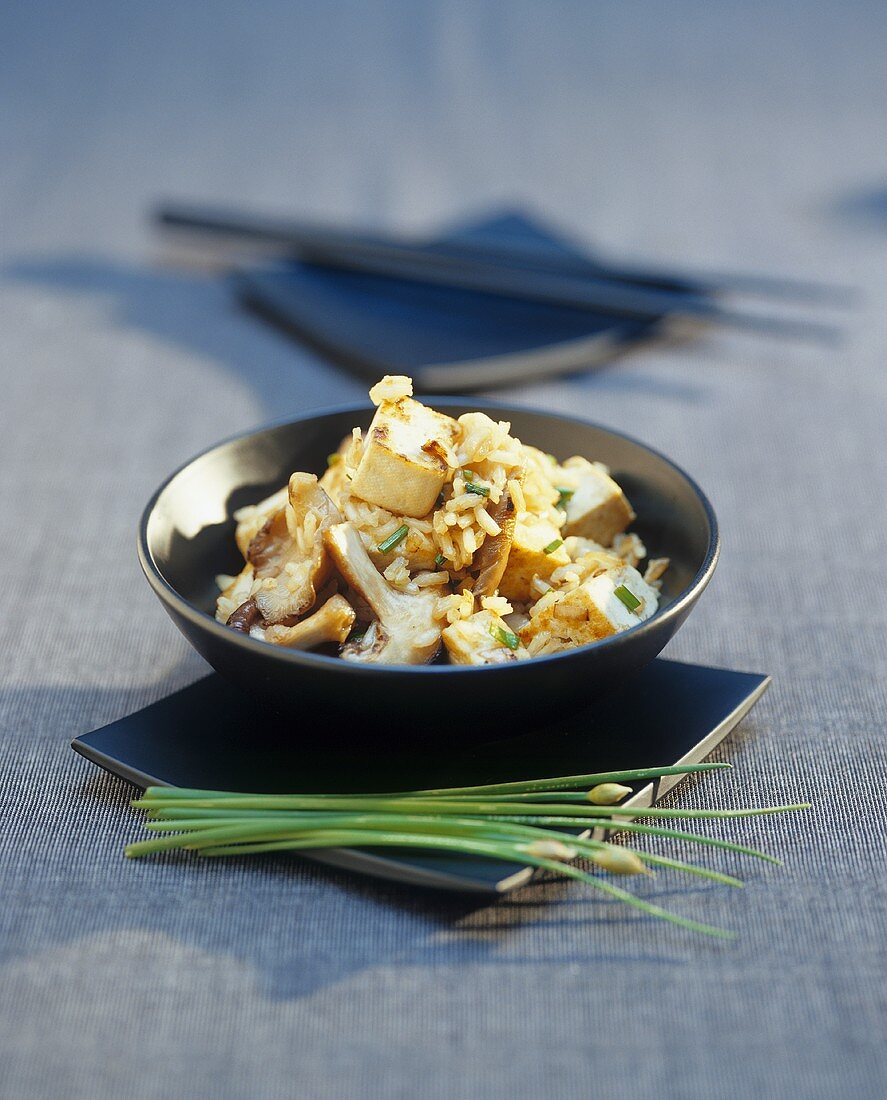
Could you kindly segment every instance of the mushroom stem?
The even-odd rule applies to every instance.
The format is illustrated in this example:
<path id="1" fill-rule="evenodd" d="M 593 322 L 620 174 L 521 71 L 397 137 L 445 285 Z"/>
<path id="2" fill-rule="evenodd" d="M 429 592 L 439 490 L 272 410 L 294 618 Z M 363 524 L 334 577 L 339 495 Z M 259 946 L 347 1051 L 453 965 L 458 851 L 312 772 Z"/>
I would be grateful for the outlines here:
<path id="1" fill-rule="evenodd" d="M 392 587 L 379 572 L 369 556 L 358 532 L 351 523 L 340 523 L 324 531 L 324 542 L 340 574 L 348 584 L 369 606 L 378 619 L 375 630 L 367 633 L 370 640 L 365 645 L 355 644 L 346 648 L 342 655 L 348 659 L 391 664 L 421 664 L 431 660 L 439 649 L 441 629 L 433 616 L 438 594 L 430 589 L 414 594 L 402 592 Z"/>
<path id="2" fill-rule="evenodd" d="M 475 557 L 474 564 L 479 570 L 473 589 L 474 595 L 478 597 L 495 594 L 507 566 L 514 534 L 516 515 L 516 509 L 509 492 L 505 490 L 497 504 L 488 508 L 489 515 L 500 528 L 499 534 L 485 540 Z"/>

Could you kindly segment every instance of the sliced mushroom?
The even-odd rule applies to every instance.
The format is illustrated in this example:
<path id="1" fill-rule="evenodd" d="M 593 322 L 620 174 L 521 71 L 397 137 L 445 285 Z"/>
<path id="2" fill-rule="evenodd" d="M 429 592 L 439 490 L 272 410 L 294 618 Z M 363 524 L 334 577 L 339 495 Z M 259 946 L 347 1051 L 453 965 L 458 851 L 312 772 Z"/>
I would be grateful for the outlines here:
<path id="1" fill-rule="evenodd" d="M 515 530 L 516 509 L 509 492 L 505 489 L 498 503 L 488 509 L 491 518 L 500 528 L 500 534 L 487 538 L 474 557 L 473 565 L 479 569 L 473 588 L 474 595 L 478 597 L 495 594 L 507 565 Z"/>
<path id="2" fill-rule="evenodd" d="M 249 634 L 253 627 L 261 625 L 262 621 L 262 616 L 254 597 L 250 597 L 235 609 L 226 621 L 226 625 L 242 633 Z"/>
<path id="3" fill-rule="evenodd" d="M 266 522 L 286 505 L 288 497 L 287 487 L 285 486 L 257 504 L 239 509 L 234 515 L 237 525 L 235 535 L 236 542 L 245 560 L 248 558 L 248 551 L 250 543 Z"/>
<path id="4" fill-rule="evenodd" d="M 238 576 L 233 578 L 221 577 L 217 578 L 217 582 L 230 581 L 217 596 L 216 611 L 216 619 L 223 624 L 227 623 L 235 611 L 251 596 L 254 579 L 252 565 L 247 564 Z"/>
<path id="5" fill-rule="evenodd" d="M 324 643 L 343 643 L 350 632 L 356 618 L 354 610 L 345 598 L 339 595 L 334 595 L 317 611 L 293 626 L 272 625 L 267 628 L 264 636 L 266 641 L 289 648 L 302 650 L 311 649 Z"/>
<path id="6" fill-rule="evenodd" d="M 340 523 L 324 531 L 324 541 L 343 580 L 366 601 L 378 620 L 360 641 L 347 645 L 341 655 L 350 660 L 390 664 L 413 665 L 426 663 L 434 657 L 440 646 L 441 628 L 433 617 L 438 595 L 433 590 L 421 590 L 414 595 L 394 589 L 379 572 L 371 560 L 355 527 L 349 523 Z"/>
<path id="7" fill-rule="evenodd" d="M 283 570 L 293 553 L 294 549 L 286 520 L 285 506 L 270 516 L 250 541 L 247 551 L 247 559 L 254 568 L 256 577 L 264 578 L 275 576 Z"/>
<path id="8" fill-rule="evenodd" d="M 256 604 L 266 624 L 274 624 L 291 617 L 302 615 L 314 605 L 317 590 L 328 580 L 330 569 L 329 557 L 323 545 L 323 531 L 342 520 L 338 510 L 318 483 L 317 476 L 305 473 L 294 473 L 288 485 L 288 506 L 270 518 L 249 545 L 248 557 L 261 584 L 254 593 Z"/>

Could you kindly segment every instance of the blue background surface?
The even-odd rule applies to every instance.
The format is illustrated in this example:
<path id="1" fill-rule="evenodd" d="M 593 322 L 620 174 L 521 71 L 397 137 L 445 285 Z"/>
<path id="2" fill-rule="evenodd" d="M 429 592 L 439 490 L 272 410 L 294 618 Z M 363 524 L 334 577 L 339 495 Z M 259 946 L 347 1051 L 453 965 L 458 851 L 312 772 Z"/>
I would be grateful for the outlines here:
<path id="1" fill-rule="evenodd" d="M 2 577 L 0 736 L 0 1082 L 6 1096 L 425 1097 L 869 1097 L 885 1092 L 883 775 L 887 613 L 883 581 L 887 325 L 886 9 L 878 3 L 172 4 L 152 5 L 10 3 L 0 17 L 0 453 Z M 650 349 L 596 376 L 530 386 L 502 397 L 587 416 L 640 437 L 684 465 L 710 493 L 724 529 L 724 557 L 714 582 L 668 656 L 773 673 L 774 687 L 723 752 L 737 771 L 682 790 L 683 806 L 813 798 L 809 816 L 725 826 L 725 834 L 784 854 L 784 871 L 746 865 L 744 894 L 661 875 L 643 893 L 688 914 L 738 929 L 741 939 L 725 948 L 628 915 L 576 885 L 542 881 L 495 905 L 416 894 L 283 860 L 262 864 L 124 863 L 120 846 L 139 831 L 124 787 L 71 756 L 67 741 L 196 679 L 205 669 L 171 627 L 137 571 L 133 531 L 143 503 L 166 472 L 214 440 L 286 413 L 362 396 L 363 386 L 238 311 L 222 283 L 161 253 L 145 215 L 160 196 L 248 205 L 269 212 L 428 232 L 506 205 L 533 209 L 576 238 L 622 257 L 727 269 L 771 270 L 855 284 L 865 291 L 839 350 L 711 332 L 689 347 Z"/>

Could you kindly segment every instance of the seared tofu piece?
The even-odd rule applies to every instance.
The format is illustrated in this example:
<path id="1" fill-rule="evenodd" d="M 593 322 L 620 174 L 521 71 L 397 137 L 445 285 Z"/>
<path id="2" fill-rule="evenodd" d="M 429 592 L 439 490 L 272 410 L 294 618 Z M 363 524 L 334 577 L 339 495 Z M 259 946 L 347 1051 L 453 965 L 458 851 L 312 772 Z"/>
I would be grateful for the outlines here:
<path id="1" fill-rule="evenodd" d="M 362 457 L 350 486 L 353 495 L 400 515 L 422 518 L 431 511 L 446 480 L 449 471 L 448 460 L 459 429 L 456 421 L 425 406 L 408 396 L 394 401 L 383 401 L 377 410 L 368 432 Z"/>
<path id="2" fill-rule="evenodd" d="M 526 650 L 519 642 L 517 635 L 513 634 L 500 617 L 489 610 L 481 610 L 465 620 L 459 620 L 443 629 L 442 635 L 451 663 L 476 666 L 502 663 L 526 659 L 529 655 Z"/>
<path id="3" fill-rule="evenodd" d="M 540 602 L 541 606 L 520 631 L 521 640 L 527 646 L 543 631 L 552 638 L 546 651 L 565 649 L 590 643 L 627 629 L 651 617 L 658 608 L 658 594 L 633 567 L 625 566 L 590 577 L 572 591 L 546 594 Z M 629 607 L 635 600 L 640 602 L 633 610 Z M 623 598 L 615 593 L 621 591 Z"/>
<path id="4" fill-rule="evenodd" d="M 600 467 L 580 457 L 574 457 L 567 460 L 558 471 L 559 484 L 573 492 L 565 502 L 566 522 L 563 529 L 566 536 L 580 536 L 593 540 L 605 547 L 612 545 L 615 536 L 622 532 L 635 519 L 635 514 L 619 485 Z"/>
<path id="5" fill-rule="evenodd" d="M 570 563 L 570 557 L 564 547 L 561 533 L 555 525 L 547 520 L 537 520 L 523 512 L 517 520 L 507 564 L 499 584 L 499 593 L 511 601 L 524 602 L 537 599 L 539 594 L 531 585 L 535 576 L 547 581 L 556 569 Z"/>

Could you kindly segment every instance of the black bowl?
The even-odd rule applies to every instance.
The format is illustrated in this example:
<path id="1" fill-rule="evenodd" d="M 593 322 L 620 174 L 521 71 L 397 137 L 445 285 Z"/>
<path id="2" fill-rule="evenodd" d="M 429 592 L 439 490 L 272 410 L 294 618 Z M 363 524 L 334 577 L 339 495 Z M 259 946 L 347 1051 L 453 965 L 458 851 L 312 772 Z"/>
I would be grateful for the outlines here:
<path id="1" fill-rule="evenodd" d="M 717 523 L 711 506 L 694 481 L 662 455 L 623 435 L 586 422 L 552 414 L 470 400 L 441 399 L 434 406 L 455 416 L 472 409 L 486 409 L 497 419 L 509 420 L 517 437 L 563 459 L 575 453 L 608 464 L 639 515 L 634 527 L 653 555 L 670 557 L 659 611 L 646 622 L 602 641 L 552 656 L 481 668 L 437 664 L 418 667 L 363 665 L 320 654 L 293 651 L 252 639 L 215 621 L 216 574 L 237 573 L 243 564 L 234 542 L 233 512 L 276 491 L 296 469 L 322 473 L 328 456 L 355 424 L 366 428 L 374 411 L 369 406 L 355 405 L 310 414 L 225 441 L 198 455 L 164 482 L 144 510 L 139 529 L 139 557 L 148 580 L 181 632 L 213 667 L 284 717 L 291 736 L 327 739 L 333 729 L 364 740 L 383 737 L 390 743 L 413 740 L 431 732 L 466 739 L 509 735 L 516 717 L 525 723 L 590 704 L 596 697 L 620 687 L 659 653 L 686 618 L 713 574 L 719 551 Z M 330 726 L 325 715 L 345 719 Z"/>

